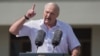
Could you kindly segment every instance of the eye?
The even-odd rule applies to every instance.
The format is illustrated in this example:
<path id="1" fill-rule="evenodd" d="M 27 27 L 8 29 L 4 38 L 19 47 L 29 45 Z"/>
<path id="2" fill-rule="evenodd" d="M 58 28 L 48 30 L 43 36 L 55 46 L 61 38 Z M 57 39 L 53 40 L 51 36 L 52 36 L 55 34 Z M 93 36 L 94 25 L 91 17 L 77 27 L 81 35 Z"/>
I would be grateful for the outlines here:
<path id="1" fill-rule="evenodd" d="M 49 13 L 47 10 L 46 13 Z"/>
<path id="2" fill-rule="evenodd" d="M 50 13 L 53 15 L 55 15 L 55 13 Z"/>

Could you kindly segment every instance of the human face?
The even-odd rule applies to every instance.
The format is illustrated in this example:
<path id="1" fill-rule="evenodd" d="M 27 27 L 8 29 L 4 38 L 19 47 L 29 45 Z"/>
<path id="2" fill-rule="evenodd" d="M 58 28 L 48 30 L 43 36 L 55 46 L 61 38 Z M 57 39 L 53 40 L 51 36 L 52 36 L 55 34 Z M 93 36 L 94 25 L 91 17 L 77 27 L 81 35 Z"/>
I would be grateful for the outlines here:
<path id="1" fill-rule="evenodd" d="M 49 26 L 54 26 L 56 23 L 56 19 L 58 16 L 58 12 L 56 7 L 52 5 L 49 5 L 45 7 L 43 16 L 44 20 L 44 23 Z"/>

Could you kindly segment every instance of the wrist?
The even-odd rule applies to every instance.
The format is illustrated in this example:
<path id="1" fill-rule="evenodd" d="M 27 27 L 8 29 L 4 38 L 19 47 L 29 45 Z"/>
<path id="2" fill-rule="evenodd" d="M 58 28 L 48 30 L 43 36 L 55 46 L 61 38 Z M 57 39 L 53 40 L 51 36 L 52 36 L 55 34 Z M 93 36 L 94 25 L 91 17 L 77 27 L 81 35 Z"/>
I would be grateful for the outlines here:
<path id="1" fill-rule="evenodd" d="M 25 15 L 24 14 L 24 18 L 28 20 L 30 19 Z"/>

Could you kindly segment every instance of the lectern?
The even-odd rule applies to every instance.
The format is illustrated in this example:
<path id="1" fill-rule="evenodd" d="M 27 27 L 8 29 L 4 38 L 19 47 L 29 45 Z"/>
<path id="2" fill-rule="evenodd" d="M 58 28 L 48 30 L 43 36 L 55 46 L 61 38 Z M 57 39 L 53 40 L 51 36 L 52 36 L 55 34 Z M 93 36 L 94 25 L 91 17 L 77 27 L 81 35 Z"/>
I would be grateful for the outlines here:
<path id="1" fill-rule="evenodd" d="M 57 53 L 19 53 L 19 56 L 71 56 L 67 54 Z"/>

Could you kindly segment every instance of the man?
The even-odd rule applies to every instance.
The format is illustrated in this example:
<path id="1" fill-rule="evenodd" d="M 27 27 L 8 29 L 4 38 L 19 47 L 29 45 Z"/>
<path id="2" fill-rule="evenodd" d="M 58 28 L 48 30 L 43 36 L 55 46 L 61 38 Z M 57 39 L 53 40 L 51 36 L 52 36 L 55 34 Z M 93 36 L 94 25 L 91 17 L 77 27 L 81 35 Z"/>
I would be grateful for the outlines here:
<path id="1" fill-rule="evenodd" d="M 68 24 L 66 24 L 58 20 L 57 19 L 57 18 L 59 15 L 60 8 L 59 7 L 56 3 L 50 2 L 51 3 L 47 3 L 44 8 L 43 19 L 37 20 L 28 20 L 30 19 L 36 15 L 35 10 L 34 12 L 35 6 L 34 4 L 31 9 L 29 9 L 25 15 L 13 24 L 12 25 L 9 30 L 9 32 L 15 35 L 22 36 L 29 36 L 29 37 L 31 41 L 32 48 L 32 52 L 34 53 L 38 52 L 36 53 L 52 53 L 54 50 L 54 53 L 68 53 L 68 50 L 72 51 L 71 52 L 71 56 L 79 56 L 80 52 L 80 44 L 78 40 L 73 32 L 73 31 L 70 25 Z M 35 38 L 37 34 L 37 31 L 41 29 L 44 30 L 46 33 L 45 39 L 43 45 L 41 46 L 37 49 L 36 45 L 35 44 Z M 53 48 L 53 46 L 51 42 L 52 42 L 52 40 L 54 33 L 57 29 L 60 29 L 63 33 L 62 38 L 60 43 L 57 47 Z"/>

